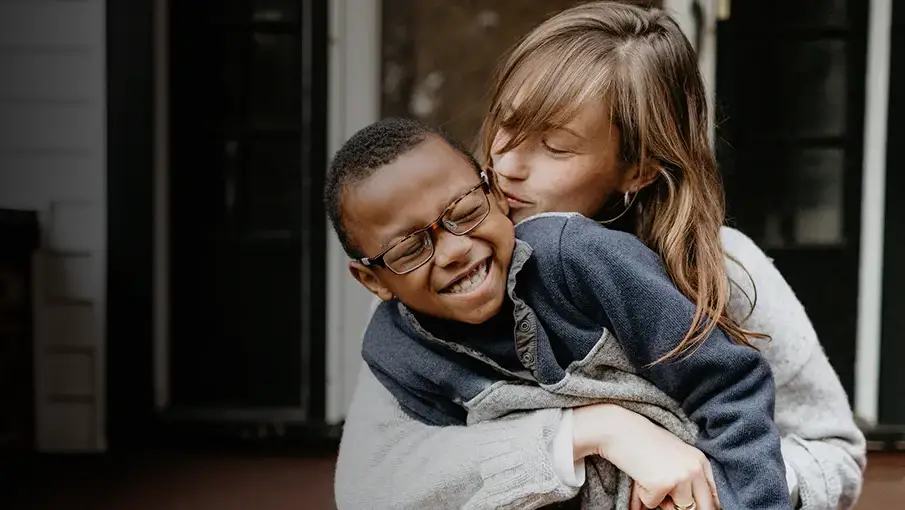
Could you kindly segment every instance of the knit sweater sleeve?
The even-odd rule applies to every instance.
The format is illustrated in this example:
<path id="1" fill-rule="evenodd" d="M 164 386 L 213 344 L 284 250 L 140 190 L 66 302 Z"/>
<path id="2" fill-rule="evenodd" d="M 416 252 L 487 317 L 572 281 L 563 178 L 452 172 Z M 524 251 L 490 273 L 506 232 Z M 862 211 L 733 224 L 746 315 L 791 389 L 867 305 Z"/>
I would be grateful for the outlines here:
<path id="1" fill-rule="evenodd" d="M 819 341 L 816 333 L 800 301 L 767 255 L 748 238 L 736 230 L 724 228 L 721 236 L 725 250 L 734 260 L 727 261 L 727 273 L 734 283 L 729 313 L 747 329 L 768 334 L 772 340 L 758 345 L 773 369 L 776 386 L 775 421 L 782 437 L 783 456 L 794 471 L 798 482 L 801 508 L 811 510 L 846 510 L 853 507 L 860 493 L 866 461 L 865 438 L 855 422 L 846 394 Z"/>
<path id="2" fill-rule="evenodd" d="M 554 409 L 514 414 L 506 418 L 470 426 L 429 426 L 413 419 L 401 409 L 392 395 L 375 377 L 366 364 L 362 364 L 358 382 L 344 427 L 335 476 L 335 497 L 339 509 L 354 509 L 535 508 L 574 497 L 579 489 L 567 485 L 556 475 L 549 449 L 562 418 L 562 410 Z"/>
<path id="3" fill-rule="evenodd" d="M 680 403 L 683 409 L 700 429 L 696 446 L 711 459 L 722 503 L 727 508 L 788 509 L 790 505 L 778 432 L 773 422 L 774 388 L 770 367 L 755 349 L 733 343 L 722 330 L 716 328 L 692 354 L 651 365 L 679 343 L 690 326 L 695 307 L 673 284 L 656 255 L 634 236 L 603 228 L 587 218 L 574 215 L 565 226 L 559 242 L 564 275 L 573 300 L 589 316 L 614 333 L 624 351 L 642 375 Z"/>

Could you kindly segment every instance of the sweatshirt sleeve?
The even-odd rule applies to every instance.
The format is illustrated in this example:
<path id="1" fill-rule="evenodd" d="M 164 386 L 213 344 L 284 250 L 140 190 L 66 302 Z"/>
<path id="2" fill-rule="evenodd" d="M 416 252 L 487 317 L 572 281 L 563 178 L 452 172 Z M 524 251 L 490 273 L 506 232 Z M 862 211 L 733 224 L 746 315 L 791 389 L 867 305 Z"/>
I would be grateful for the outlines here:
<path id="1" fill-rule="evenodd" d="M 430 426 L 415 420 L 402 410 L 391 394 L 375 377 L 366 364 L 362 365 L 356 388 L 343 430 L 335 476 L 335 497 L 339 509 L 451 509 L 536 508 L 569 499 L 577 495 L 579 488 L 568 485 L 558 476 L 550 450 L 562 422 L 563 410 L 553 409 L 514 414 L 503 419 L 469 426 Z"/>
<path id="2" fill-rule="evenodd" d="M 700 430 L 696 446 L 711 459 L 721 501 L 725 508 L 766 509 L 791 509 L 778 430 L 773 422 L 774 402 L 774 384 L 770 367 L 755 349 L 735 344 L 718 328 L 691 354 L 648 366 L 678 345 L 690 326 L 696 306 L 674 286 L 655 253 L 633 236 L 605 228 L 584 217 L 574 216 L 565 224 L 560 240 L 561 266 L 574 303 L 616 336 L 626 354 L 642 375 L 678 402 Z"/>
<path id="3" fill-rule="evenodd" d="M 854 507 L 861 492 L 866 459 L 865 438 L 855 421 L 847 395 L 821 344 L 804 307 L 789 284 L 766 254 L 750 238 L 735 230 L 724 227 L 722 236 L 725 250 L 734 259 L 727 262 L 727 273 L 735 284 L 730 305 L 733 315 L 745 328 L 768 334 L 772 340 L 761 345 L 763 354 L 772 367 L 776 384 L 776 400 L 775 421 L 782 436 L 783 455 L 797 482 L 800 508 L 810 510 L 846 510 Z"/>

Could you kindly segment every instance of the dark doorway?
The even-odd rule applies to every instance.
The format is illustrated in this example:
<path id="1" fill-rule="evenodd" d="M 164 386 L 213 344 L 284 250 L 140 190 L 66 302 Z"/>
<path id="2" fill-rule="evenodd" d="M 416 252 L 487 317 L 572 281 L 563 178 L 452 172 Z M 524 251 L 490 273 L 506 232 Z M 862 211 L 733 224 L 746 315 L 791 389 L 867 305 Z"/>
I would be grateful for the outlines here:
<path id="1" fill-rule="evenodd" d="M 878 417 L 881 424 L 905 427 L 905 371 L 901 366 L 905 356 L 905 300 L 902 293 L 905 283 L 905 228 L 905 205 L 899 193 L 905 192 L 905 129 L 905 6 L 900 2 L 892 2 L 893 16 L 892 20 L 888 117 L 888 137 L 886 169 L 885 228 L 883 276 L 883 288 L 880 385 Z"/>
<path id="2" fill-rule="evenodd" d="M 169 3 L 169 105 L 154 105 L 154 0 L 111 0 L 107 2 L 107 72 L 108 190 L 107 427 L 110 450 L 172 445 L 186 430 L 193 438 L 223 438 L 210 425 L 229 423 L 318 426 L 323 423 L 325 374 L 324 293 L 325 220 L 320 195 L 326 161 L 327 3 L 313 0 L 240 0 Z M 169 111 L 170 284 L 169 405 L 162 415 L 155 409 L 154 392 L 154 111 L 161 106 Z"/>
<path id="3" fill-rule="evenodd" d="M 324 382 L 325 220 L 320 199 L 326 156 L 326 4 L 313 0 L 222 0 L 215 2 L 171 2 L 169 24 L 169 148 L 169 226 L 170 288 L 169 405 L 165 413 L 168 417 L 220 421 L 302 423 L 323 418 Z"/>
<path id="4" fill-rule="evenodd" d="M 857 0 L 795 1 L 733 0 L 730 19 L 718 23 L 717 89 L 718 155 L 726 181 L 730 220 L 767 251 L 804 304 L 829 358 L 851 399 L 853 392 L 859 263 L 861 183 L 868 2 Z"/>

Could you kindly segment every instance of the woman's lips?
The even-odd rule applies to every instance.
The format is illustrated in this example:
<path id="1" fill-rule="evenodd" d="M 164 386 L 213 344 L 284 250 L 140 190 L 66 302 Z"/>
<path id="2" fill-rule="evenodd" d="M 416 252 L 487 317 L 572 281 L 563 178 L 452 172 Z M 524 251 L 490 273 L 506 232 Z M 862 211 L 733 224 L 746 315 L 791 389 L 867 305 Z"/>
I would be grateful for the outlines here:
<path id="1" fill-rule="evenodd" d="M 510 207 L 523 208 L 532 205 L 532 203 L 518 196 L 504 191 L 503 193 L 509 203 Z"/>

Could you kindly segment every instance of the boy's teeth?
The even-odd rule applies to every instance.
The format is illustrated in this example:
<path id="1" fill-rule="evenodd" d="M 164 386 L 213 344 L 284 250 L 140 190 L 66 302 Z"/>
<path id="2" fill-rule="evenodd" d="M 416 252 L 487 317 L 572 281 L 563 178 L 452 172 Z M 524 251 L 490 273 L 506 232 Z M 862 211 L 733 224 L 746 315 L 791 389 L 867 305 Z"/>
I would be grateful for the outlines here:
<path id="1" fill-rule="evenodd" d="M 452 294 L 463 293 L 469 292 L 475 289 L 483 282 L 487 275 L 488 263 L 484 261 L 468 274 L 451 287 L 448 292 Z"/>

